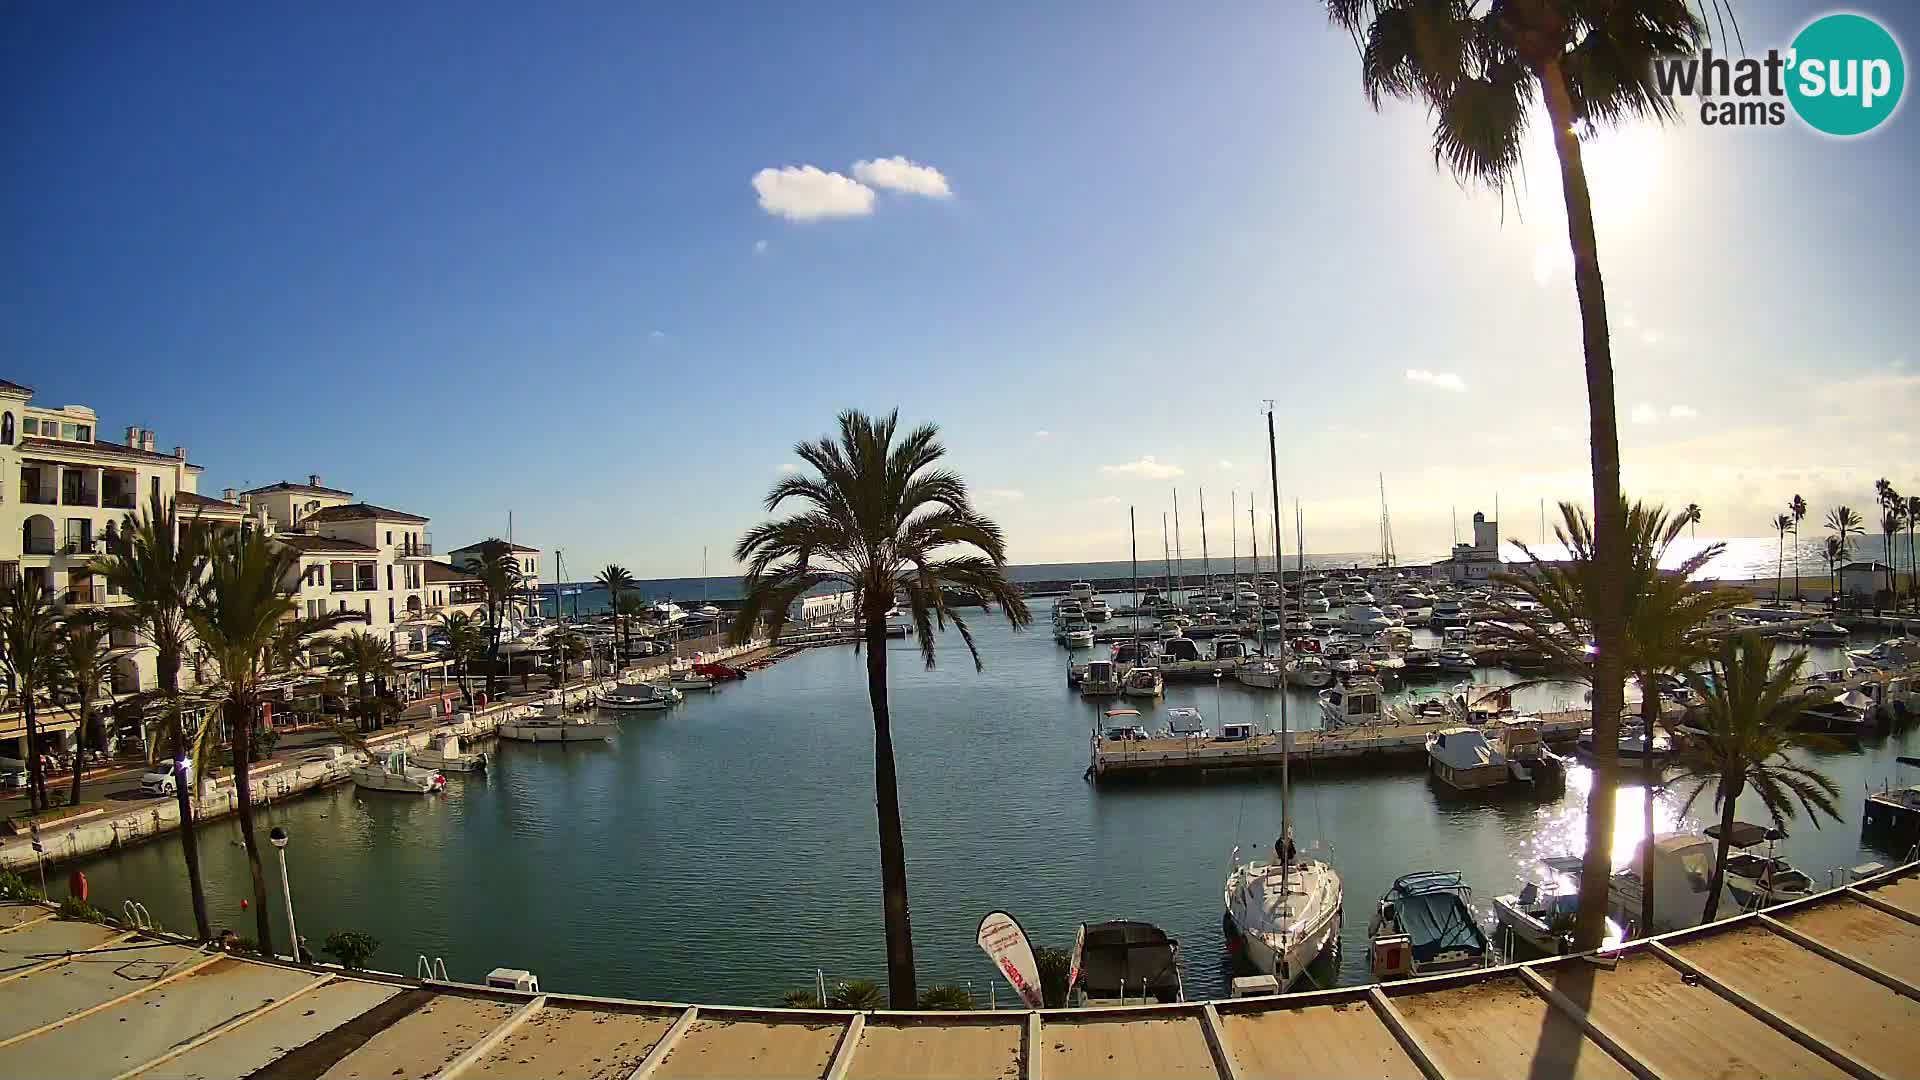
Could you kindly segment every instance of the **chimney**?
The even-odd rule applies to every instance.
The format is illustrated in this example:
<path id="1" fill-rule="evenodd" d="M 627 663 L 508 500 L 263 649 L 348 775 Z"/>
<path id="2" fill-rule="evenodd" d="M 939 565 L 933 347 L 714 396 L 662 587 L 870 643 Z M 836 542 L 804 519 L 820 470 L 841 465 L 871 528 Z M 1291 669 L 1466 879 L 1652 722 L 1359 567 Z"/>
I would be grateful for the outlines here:
<path id="1" fill-rule="evenodd" d="M 308 481 L 310 487 L 322 487 L 320 474 L 309 474 Z"/>
<path id="2" fill-rule="evenodd" d="M 145 451 L 150 452 L 155 452 L 155 434 L 150 430 L 141 429 L 141 443 L 140 448 Z"/>
<path id="3" fill-rule="evenodd" d="M 140 449 L 141 443 L 142 429 L 137 426 L 127 426 L 126 433 L 125 444 L 130 448 Z"/>
<path id="4" fill-rule="evenodd" d="M 229 488 L 223 489 L 222 496 L 223 500 L 230 503 L 236 503 L 238 500 L 238 494 L 237 489 Z"/>
<path id="5" fill-rule="evenodd" d="M 173 449 L 172 456 L 178 460 L 185 461 L 188 456 L 187 447 L 176 445 Z"/>

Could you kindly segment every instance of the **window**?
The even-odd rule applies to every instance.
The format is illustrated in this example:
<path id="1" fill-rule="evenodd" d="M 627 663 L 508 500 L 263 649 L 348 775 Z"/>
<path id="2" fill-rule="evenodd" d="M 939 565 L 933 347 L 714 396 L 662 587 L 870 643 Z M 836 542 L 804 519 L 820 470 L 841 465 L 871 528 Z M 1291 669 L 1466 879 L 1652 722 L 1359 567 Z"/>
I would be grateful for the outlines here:
<path id="1" fill-rule="evenodd" d="M 388 619 L 390 623 L 395 621 L 395 607 L 393 598 L 389 596 L 388 603 Z"/>
<path id="2" fill-rule="evenodd" d="M 11 445 L 14 441 L 14 415 L 9 411 L 0 416 L 0 444 Z"/>
<path id="3" fill-rule="evenodd" d="M 391 530 L 387 530 L 385 533 L 385 541 L 388 545 L 393 543 L 393 534 Z"/>
<path id="4" fill-rule="evenodd" d="M 342 599 L 338 601 L 338 611 L 344 613 L 347 609 L 346 601 Z"/>
<path id="5" fill-rule="evenodd" d="M 372 623 L 372 617 L 371 600 L 367 599 L 363 601 L 363 613 L 367 622 Z"/>
<path id="6" fill-rule="evenodd" d="M 156 475 L 150 478 L 151 499 L 154 504 L 158 504 L 161 496 L 160 477 Z"/>
<path id="7" fill-rule="evenodd" d="M 23 435 L 32 436 L 39 434 L 39 420 L 29 417 L 22 420 L 22 429 Z"/>
<path id="8" fill-rule="evenodd" d="M 76 437 L 78 441 L 85 442 L 92 442 L 92 431 L 90 425 L 78 425 L 76 428 Z"/>
<path id="9" fill-rule="evenodd" d="M 390 591 L 394 588 L 393 565 L 389 563 L 386 567 L 386 588 Z"/>

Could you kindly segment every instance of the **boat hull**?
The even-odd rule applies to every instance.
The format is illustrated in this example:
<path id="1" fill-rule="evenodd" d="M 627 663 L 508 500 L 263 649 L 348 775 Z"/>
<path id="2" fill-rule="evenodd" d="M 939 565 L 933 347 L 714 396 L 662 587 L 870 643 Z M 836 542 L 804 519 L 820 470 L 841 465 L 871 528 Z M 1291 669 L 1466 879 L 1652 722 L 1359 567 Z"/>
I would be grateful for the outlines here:
<path id="1" fill-rule="evenodd" d="M 498 729 L 498 736 L 515 741 L 540 743 L 555 742 L 582 742 L 605 741 L 617 731 L 617 725 L 597 722 L 557 724 L 526 724 L 509 722 L 501 724 Z"/>

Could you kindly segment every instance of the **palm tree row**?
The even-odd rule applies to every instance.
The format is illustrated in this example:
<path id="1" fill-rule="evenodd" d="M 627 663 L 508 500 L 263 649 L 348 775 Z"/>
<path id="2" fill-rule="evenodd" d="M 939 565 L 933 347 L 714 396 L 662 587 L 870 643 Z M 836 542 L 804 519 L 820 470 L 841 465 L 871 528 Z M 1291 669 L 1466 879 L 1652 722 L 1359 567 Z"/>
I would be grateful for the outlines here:
<path id="1" fill-rule="evenodd" d="M 479 544 L 480 554 L 466 562 L 465 570 L 479 578 L 485 594 L 488 669 L 486 687 L 489 699 L 495 695 L 501 635 L 517 599 L 524 577 L 520 563 L 510 544 L 496 538 L 491 538 Z"/>
<path id="2" fill-rule="evenodd" d="M 614 614 L 621 636 L 622 659 L 631 653 L 631 630 L 632 606 L 623 603 L 629 598 L 625 594 L 636 586 L 636 581 L 627 569 L 617 564 L 608 564 L 594 579 L 605 588 L 609 595 L 609 610 Z"/>

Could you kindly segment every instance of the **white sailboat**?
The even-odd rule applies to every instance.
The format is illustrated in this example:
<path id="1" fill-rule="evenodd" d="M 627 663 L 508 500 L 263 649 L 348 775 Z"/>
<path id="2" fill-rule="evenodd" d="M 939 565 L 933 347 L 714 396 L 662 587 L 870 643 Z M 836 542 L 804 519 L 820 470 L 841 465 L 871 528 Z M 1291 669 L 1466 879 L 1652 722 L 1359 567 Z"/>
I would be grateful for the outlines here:
<path id="1" fill-rule="evenodd" d="M 351 767 L 350 774 L 356 786 L 363 789 L 419 794 L 428 794 L 440 791 L 446 784 L 445 777 L 435 770 L 418 767 L 409 763 L 407 751 L 404 745 L 384 754 L 363 765 Z"/>
<path id="2" fill-rule="evenodd" d="M 558 701 L 549 701 L 543 705 L 539 712 L 501 723 L 496 732 L 503 739 L 530 742 L 564 742 L 605 741 L 619 731 L 617 723 L 568 714 Z"/>
<path id="3" fill-rule="evenodd" d="M 1281 831 L 1272 860 L 1240 863 L 1238 847 L 1224 887 L 1224 927 L 1231 941 L 1237 941 L 1247 962 L 1257 971 L 1274 977 L 1280 991 L 1288 990 L 1305 978 L 1309 966 L 1330 948 L 1337 948 L 1343 909 L 1343 883 L 1338 873 L 1325 861 L 1299 858 L 1292 835 L 1289 760 L 1290 739 L 1286 699 L 1282 694 L 1279 735 L 1282 751 L 1282 790 Z M 1268 413 L 1270 468 L 1274 505 L 1278 507 L 1277 456 L 1271 407 Z M 1275 524 L 1275 565 L 1280 566 L 1281 553 L 1277 520 Z M 1286 604 L 1285 590 L 1276 590 L 1283 620 Z"/>

